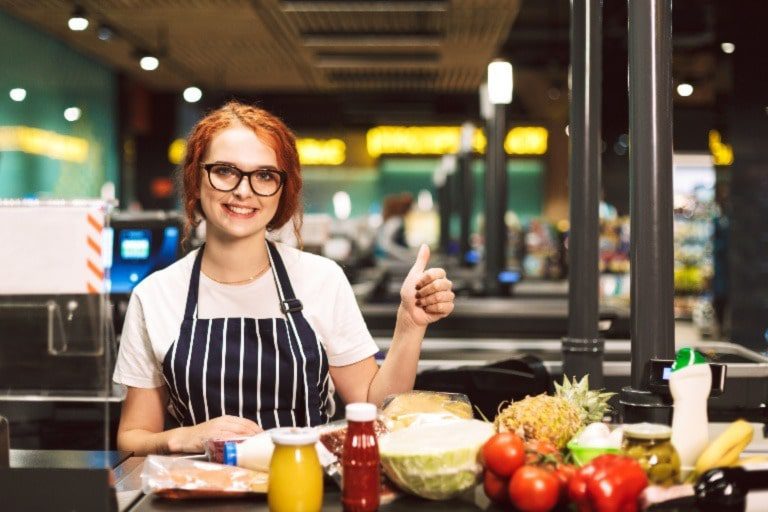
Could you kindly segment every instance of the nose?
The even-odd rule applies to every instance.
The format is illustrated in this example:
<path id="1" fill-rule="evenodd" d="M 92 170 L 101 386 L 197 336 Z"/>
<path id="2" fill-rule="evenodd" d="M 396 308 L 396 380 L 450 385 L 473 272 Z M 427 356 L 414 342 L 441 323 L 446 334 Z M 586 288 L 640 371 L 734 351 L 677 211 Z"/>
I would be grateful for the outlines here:
<path id="1" fill-rule="evenodd" d="M 234 195 L 239 198 L 245 198 L 253 196 L 254 194 L 249 182 L 249 178 L 247 176 L 243 176 L 240 182 L 237 187 L 233 191 Z"/>

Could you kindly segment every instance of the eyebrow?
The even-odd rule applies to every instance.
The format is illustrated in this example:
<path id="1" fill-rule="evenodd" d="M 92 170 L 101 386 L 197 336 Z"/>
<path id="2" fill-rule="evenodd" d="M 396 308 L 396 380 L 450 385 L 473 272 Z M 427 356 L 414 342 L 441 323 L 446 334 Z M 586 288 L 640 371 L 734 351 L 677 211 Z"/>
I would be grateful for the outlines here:
<path id="1" fill-rule="evenodd" d="M 231 162 L 224 161 L 220 160 L 215 161 L 210 163 L 230 166 L 242 171 L 242 169 L 237 165 Z M 268 164 L 263 164 L 255 167 L 253 170 L 259 170 L 263 169 L 272 170 L 277 170 L 276 166 Z"/>

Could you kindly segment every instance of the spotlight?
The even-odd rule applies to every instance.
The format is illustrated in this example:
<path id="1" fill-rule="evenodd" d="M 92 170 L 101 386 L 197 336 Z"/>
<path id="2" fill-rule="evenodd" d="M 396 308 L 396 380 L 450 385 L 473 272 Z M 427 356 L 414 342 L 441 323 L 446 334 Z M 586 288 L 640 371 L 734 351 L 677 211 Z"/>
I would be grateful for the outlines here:
<path id="1" fill-rule="evenodd" d="M 149 71 L 153 71 L 157 69 L 159 65 L 159 61 L 156 57 L 149 55 L 143 55 L 140 60 L 140 67 L 144 70 Z"/>
<path id="2" fill-rule="evenodd" d="M 64 110 L 64 117 L 67 121 L 72 122 L 79 120 L 81 116 L 81 110 L 77 107 L 70 107 Z"/>
<path id="3" fill-rule="evenodd" d="M 187 88 L 183 92 L 183 99 L 189 103 L 196 103 L 202 98 L 202 91 L 198 87 L 192 86 Z"/>
<path id="4" fill-rule="evenodd" d="M 81 7 L 77 6 L 74 10 L 68 21 L 68 27 L 73 31 L 83 31 L 88 28 L 89 22 L 85 16 L 85 12 Z"/>
<path id="5" fill-rule="evenodd" d="M 693 86 L 691 84 L 687 83 L 682 83 L 677 86 L 677 92 L 680 96 L 685 97 L 691 96 L 694 90 Z"/>
<path id="6" fill-rule="evenodd" d="M 27 92 L 24 88 L 14 88 L 10 90 L 9 95 L 12 100 L 16 102 L 21 102 L 26 98 Z"/>
<path id="7" fill-rule="evenodd" d="M 723 52 L 727 54 L 731 54 L 734 53 L 735 49 L 735 44 L 734 44 L 730 42 L 724 42 L 722 43 L 721 44 L 721 48 Z"/>

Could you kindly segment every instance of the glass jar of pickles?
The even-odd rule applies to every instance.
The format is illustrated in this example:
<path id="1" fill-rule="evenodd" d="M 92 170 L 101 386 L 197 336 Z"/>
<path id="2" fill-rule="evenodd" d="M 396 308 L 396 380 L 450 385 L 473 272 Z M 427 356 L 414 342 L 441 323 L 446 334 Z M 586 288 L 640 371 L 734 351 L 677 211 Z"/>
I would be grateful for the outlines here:
<path id="1" fill-rule="evenodd" d="M 679 483 L 680 473 L 680 461 L 679 456 L 671 442 L 671 429 L 668 425 L 648 423 L 624 425 L 622 451 L 627 455 L 636 459 L 646 472 L 651 483 L 666 486 Z"/>

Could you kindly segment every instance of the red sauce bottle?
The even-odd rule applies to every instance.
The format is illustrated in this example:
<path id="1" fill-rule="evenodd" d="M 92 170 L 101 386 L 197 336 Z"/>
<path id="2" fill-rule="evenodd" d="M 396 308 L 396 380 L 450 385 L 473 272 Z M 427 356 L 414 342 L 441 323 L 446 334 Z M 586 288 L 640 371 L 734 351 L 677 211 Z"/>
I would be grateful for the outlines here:
<path id="1" fill-rule="evenodd" d="M 343 470 L 343 482 L 342 501 L 344 512 L 372 512 L 378 509 L 380 502 L 380 460 L 377 439 L 374 429 L 374 422 L 377 416 L 377 410 L 375 405 L 367 403 L 354 403 L 346 405 L 346 417 L 348 425 L 342 458 Z"/>

